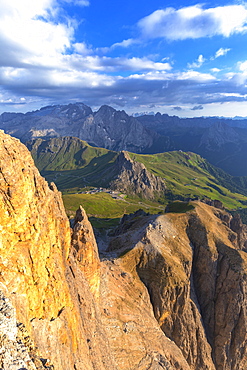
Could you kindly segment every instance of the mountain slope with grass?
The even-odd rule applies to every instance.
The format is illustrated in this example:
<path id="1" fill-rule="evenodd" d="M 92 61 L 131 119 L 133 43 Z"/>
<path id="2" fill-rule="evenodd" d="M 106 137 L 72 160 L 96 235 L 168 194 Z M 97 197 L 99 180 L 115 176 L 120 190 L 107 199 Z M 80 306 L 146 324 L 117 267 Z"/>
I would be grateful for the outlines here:
<path id="1" fill-rule="evenodd" d="M 66 138 L 38 139 L 27 144 L 38 168 L 48 181 L 54 181 L 60 190 L 64 193 L 79 193 L 93 187 L 111 188 L 116 191 L 123 192 L 130 197 L 135 197 L 139 199 L 151 199 L 162 204 L 166 204 L 170 201 L 207 198 L 220 200 L 228 210 L 247 206 L 247 194 L 245 178 L 236 179 L 223 171 L 213 166 L 200 156 L 190 152 L 177 151 L 148 155 L 128 153 L 128 160 L 122 151 L 120 153 L 90 146 L 85 142 L 73 137 L 64 137 Z M 148 173 L 147 187 L 150 196 L 145 196 L 147 191 L 135 191 L 135 187 L 130 188 L 129 184 L 143 183 L 143 173 Z M 125 157 L 125 162 L 119 159 Z M 124 168 L 127 164 L 128 172 Z M 124 177 L 119 175 L 124 172 Z M 122 162 L 122 167 L 118 164 Z"/>

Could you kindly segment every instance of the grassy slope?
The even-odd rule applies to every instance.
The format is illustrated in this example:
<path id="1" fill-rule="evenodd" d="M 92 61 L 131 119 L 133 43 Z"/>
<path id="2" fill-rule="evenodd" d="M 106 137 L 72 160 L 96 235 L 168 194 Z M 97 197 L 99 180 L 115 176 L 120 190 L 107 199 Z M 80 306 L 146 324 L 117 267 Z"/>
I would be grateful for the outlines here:
<path id="1" fill-rule="evenodd" d="M 65 191 L 70 189 L 83 188 L 88 186 L 99 187 L 106 187 L 114 175 L 114 169 L 113 167 L 114 161 L 117 156 L 116 152 L 109 152 L 99 157 L 94 158 L 87 164 L 84 167 L 72 170 L 48 171 L 42 171 L 42 175 L 49 181 L 54 181 L 57 185 L 60 190 Z"/>
<path id="2" fill-rule="evenodd" d="M 65 137 L 63 138 L 55 138 L 48 140 L 38 139 L 33 143 L 27 145 L 33 156 L 35 163 L 41 172 L 41 173 L 49 182 L 54 181 L 57 185 L 59 189 L 63 191 L 74 188 L 82 188 L 88 186 L 106 186 L 111 178 L 114 176 L 112 169 L 114 162 L 118 154 L 115 152 L 102 148 L 93 147 L 78 138 Z"/>
<path id="3" fill-rule="evenodd" d="M 202 158 L 198 155 L 193 153 L 187 153 L 179 151 L 151 155 L 145 155 L 131 154 L 132 159 L 143 163 L 152 173 L 165 179 L 168 188 L 175 196 L 189 198 L 199 197 L 200 198 L 207 197 L 211 199 L 218 199 L 223 202 L 226 208 L 235 208 L 244 206 L 241 202 L 246 202 L 247 196 L 235 192 L 238 190 L 234 183 L 229 184 L 232 177 L 210 165 Z M 224 183 L 229 185 L 231 191 L 223 185 Z M 223 174 L 227 176 L 224 180 Z"/>
<path id="4" fill-rule="evenodd" d="M 146 212 L 156 214 L 160 212 L 164 212 L 165 207 L 161 205 L 154 202 L 144 202 L 139 199 L 132 199 L 116 200 L 112 198 L 109 194 L 105 193 L 98 193 L 94 194 L 63 194 L 63 198 L 66 211 L 68 215 L 73 217 L 80 204 L 85 209 L 87 214 L 91 219 L 91 221 L 95 227 L 103 227 L 112 226 L 116 225 L 121 217 L 125 214 L 133 213 L 134 212 L 141 208 Z"/>
<path id="5" fill-rule="evenodd" d="M 105 156 L 107 157 L 107 162 L 109 162 L 109 157 L 116 155 L 115 153 L 103 148 L 96 148 L 89 145 L 84 141 L 77 138 L 67 137 L 60 138 L 53 138 L 49 140 L 38 139 L 32 144 L 27 144 L 28 148 L 30 149 L 35 162 L 40 171 L 56 171 L 73 170 L 87 166 L 92 160 L 96 160 Z"/>

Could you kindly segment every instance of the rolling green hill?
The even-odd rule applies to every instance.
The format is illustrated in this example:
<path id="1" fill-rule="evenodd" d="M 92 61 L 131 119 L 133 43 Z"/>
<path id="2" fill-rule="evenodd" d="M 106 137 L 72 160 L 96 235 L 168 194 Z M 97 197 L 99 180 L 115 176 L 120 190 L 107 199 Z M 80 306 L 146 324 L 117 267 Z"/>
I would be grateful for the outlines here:
<path id="1" fill-rule="evenodd" d="M 158 203 L 164 205 L 173 200 L 182 200 L 207 198 L 220 200 L 227 209 L 247 208 L 247 199 L 246 178 L 236 179 L 223 171 L 213 166 L 197 154 L 179 151 L 174 151 L 158 154 L 144 155 L 129 153 L 131 160 L 142 163 L 150 173 L 163 179 L 166 186 L 165 192 L 161 194 L 156 194 L 152 201 L 154 207 L 158 207 Z M 27 144 L 31 152 L 35 162 L 41 173 L 49 182 L 54 181 L 59 189 L 64 193 L 65 204 L 67 209 L 74 198 L 82 197 L 83 194 L 74 194 L 81 193 L 85 188 L 100 187 L 110 187 L 110 183 L 118 174 L 117 160 L 119 153 L 100 148 L 93 147 L 77 138 L 65 137 L 63 138 L 53 138 L 48 140 L 38 139 Z M 132 199 L 137 210 L 141 195 L 133 194 L 128 194 L 128 199 Z M 106 198 L 98 196 L 95 201 L 104 208 L 106 202 Z M 117 215 L 118 217 L 126 207 L 126 203 Z M 123 204 L 123 200 L 115 201 L 116 209 L 118 203 Z M 69 197 L 68 193 L 74 193 L 73 197 Z M 143 203 L 148 204 L 147 200 L 142 199 Z"/>
<path id="2" fill-rule="evenodd" d="M 141 155 L 130 153 L 131 157 L 135 160 L 144 164 L 146 168 L 156 175 L 164 178 L 168 188 L 166 196 L 170 200 L 199 197 L 199 199 L 206 198 L 221 200 L 226 208 L 231 208 L 247 206 L 247 190 L 239 184 L 235 183 L 235 178 L 229 175 L 222 170 L 217 168 L 210 164 L 199 155 L 190 152 L 175 151 L 151 155 Z"/>
<path id="3" fill-rule="evenodd" d="M 77 138 L 69 137 L 62 137 L 60 138 L 54 138 L 46 140 L 41 139 L 37 139 L 26 144 L 31 153 L 36 165 L 42 174 L 49 182 L 54 181 L 59 189 L 63 191 L 67 191 L 71 189 L 82 188 L 89 186 L 97 187 L 100 186 L 107 186 L 114 175 L 113 171 L 114 163 L 119 153 L 102 148 L 92 147 L 85 142 Z"/>
<path id="4" fill-rule="evenodd" d="M 46 140 L 42 139 L 37 139 L 26 144 L 31 153 L 36 165 L 40 171 L 56 171 L 73 170 L 86 167 L 90 163 L 95 166 L 99 157 L 101 165 L 105 163 L 108 164 L 117 156 L 117 153 L 103 148 L 93 147 L 89 145 L 84 141 L 77 138 L 69 137 L 60 137 Z"/>

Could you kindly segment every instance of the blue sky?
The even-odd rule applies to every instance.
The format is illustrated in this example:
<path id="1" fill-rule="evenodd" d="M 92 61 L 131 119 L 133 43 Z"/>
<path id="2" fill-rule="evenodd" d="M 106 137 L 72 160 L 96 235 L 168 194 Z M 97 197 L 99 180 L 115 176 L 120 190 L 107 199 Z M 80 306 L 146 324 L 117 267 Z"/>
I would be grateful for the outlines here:
<path id="1" fill-rule="evenodd" d="M 95 110 L 105 103 L 117 109 L 123 109 L 128 113 L 157 111 L 183 117 L 202 116 L 247 116 L 247 3 L 239 1 L 235 2 L 211 1 L 201 3 L 194 1 L 147 1 L 73 0 L 0 0 L 0 113 L 6 111 L 24 112 L 40 108 L 45 105 L 84 102 Z"/>

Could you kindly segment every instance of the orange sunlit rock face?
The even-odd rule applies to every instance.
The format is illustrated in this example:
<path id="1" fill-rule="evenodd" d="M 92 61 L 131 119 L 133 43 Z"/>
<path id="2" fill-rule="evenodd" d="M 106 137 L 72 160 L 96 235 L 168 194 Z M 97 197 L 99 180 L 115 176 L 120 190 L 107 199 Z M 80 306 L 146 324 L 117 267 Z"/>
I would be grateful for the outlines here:
<path id="1" fill-rule="evenodd" d="M 0 245 L 0 282 L 4 284 L 10 294 L 11 300 L 16 310 L 17 320 L 24 324 L 35 343 L 39 348 L 44 358 L 50 358 L 51 362 L 56 364 L 56 369 L 72 369 L 75 363 L 78 369 L 92 369 L 92 363 L 87 339 L 92 333 L 85 334 L 86 327 L 92 325 L 90 317 L 96 317 L 91 290 L 98 296 L 99 284 L 99 261 L 95 242 L 92 236 L 85 242 L 89 257 L 85 252 L 75 263 L 71 247 L 71 231 L 60 195 L 53 183 L 49 188 L 47 183 L 40 175 L 34 164 L 29 152 L 20 141 L 0 132 L 0 206 L 1 224 Z M 82 322 L 78 299 L 79 292 L 83 290 L 86 306 L 88 322 Z M 95 255 L 95 278 L 93 269 L 88 275 L 83 273 L 83 266 L 91 263 L 92 255 Z M 69 265 L 73 265 L 74 275 L 78 275 L 79 285 L 78 289 Z M 100 354 L 93 362 L 100 362 Z"/>

